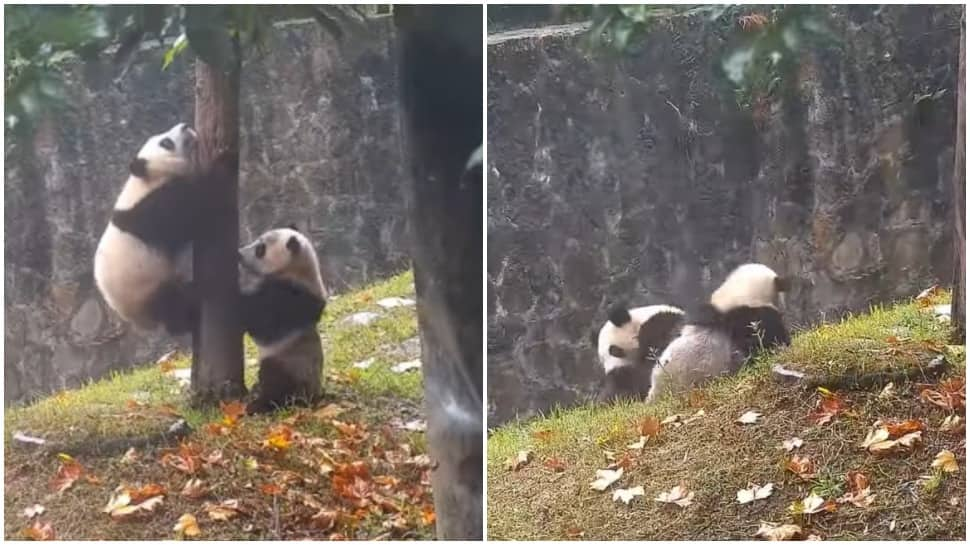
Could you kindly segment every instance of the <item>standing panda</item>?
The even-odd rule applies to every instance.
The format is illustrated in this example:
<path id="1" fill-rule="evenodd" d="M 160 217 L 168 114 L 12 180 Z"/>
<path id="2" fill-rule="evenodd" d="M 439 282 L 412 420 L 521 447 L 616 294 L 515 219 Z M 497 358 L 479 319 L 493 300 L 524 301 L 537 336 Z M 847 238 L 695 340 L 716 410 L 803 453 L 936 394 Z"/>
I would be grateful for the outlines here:
<path id="1" fill-rule="evenodd" d="M 314 247 L 306 236 L 292 227 L 270 230 L 239 250 L 242 327 L 253 339 L 259 351 L 260 364 L 257 384 L 254 388 L 254 399 L 248 404 L 251 412 L 265 412 L 286 404 L 314 402 L 322 393 L 323 350 L 317 326 L 326 304 L 326 293 Z"/>
<path id="2" fill-rule="evenodd" d="M 176 263 L 189 249 L 195 233 L 202 228 L 201 198 L 192 171 L 191 153 L 196 141 L 196 132 L 185 123 L 179 123 L 166 132 L 150 137 L 129 165 L 130 173 L 116 201 L 107 227 L 99 241 L 94 258 L 94 276 L 97 287 L 107 303 L 122 319 L 143 329 L 152 330 L 162 324 L 172 336 L 191 332 L 197 318 L 197 306 L 190 290 L 190 281 L 177 271 Z M 218 175 L 219 165 L 234 160 L 227 154 L 216 161 L 211 175 Z"/>
<path id="3" fill-rule="evenodd" d="M 643 399 L 649 390 L 652 370 L 657 358 L 677 334 L 683 322 L 684 314 L 681 309 L 667 305 L 650 305 L 627 310 L 626 306 L 617 306 L 610 310 L 608 321 L 603 325 L 594 339 L 600 363 L 605 373 L 605 378 L 598 396 L 600 402 L 609 402 L 622 398 Z"/>
<path id="4" fill-rule="evenodd" d="M 737 372 L 758 348 L 768 349 L 790 344 L 790 334 L 778 306 L 781 294 L 788 290 L 788 282 L 767 266 L 760 264 L 745 264 L 735 269 L 712 295 L 709 302 L 689 317 L 679 336 L 666 347 L 652 371 L 647 401 L 653 401 L 666 391 L 680 392 L 704 383 L 715 376 Z"/>

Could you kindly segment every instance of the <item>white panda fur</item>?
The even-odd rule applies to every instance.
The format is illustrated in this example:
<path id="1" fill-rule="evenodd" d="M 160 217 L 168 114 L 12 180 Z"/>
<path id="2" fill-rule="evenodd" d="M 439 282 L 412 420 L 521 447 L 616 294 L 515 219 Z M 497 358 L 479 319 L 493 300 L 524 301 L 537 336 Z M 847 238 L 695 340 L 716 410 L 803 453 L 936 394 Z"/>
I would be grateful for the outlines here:
<path id="1" fill-rule="evenodd" d="M 627 309 L 623 305 L 611 309 L 609 319 L 601 328 L 596 338 L 598 358 L 606 376 L 598 396 L 598 400 L 606 402 L 621 398 L 642 399 L 648 392 L 651 369 L 656 359 L 679 330 L 683 322 L 684 312 L 676 307 L 660 304 Z"/>
<path id="2" fill-rule="evenodd" d="M 264 412 L 289 403 L 310 403 L 320 396 L 322 389 L 323 350 L 317 326 L 326 304 L 326 290 L 321 277 L 318 258 L 310 240 L 294 228 L 268 230 L 254 241 L 240 249 L 240 274 L 241 312 L 244 330 L 252 337 L 259 351 L 260 364 L 259 376 L 249 408 L 250 412 Z"/>
<path id="3" fill-rule="evenodd" d="M 650 391 L 647 397 L 648 402 L 655 400 L 665 391 L 682 392 L 694 386 L 700 385 L 717 376 L 737 372 L 758 347 L 770 348 L 790 344 L 790 335 L 777 306 L 782 293 L 788 289 L 787 281 L 765 265 L 752 263 L 742 265 L 735 269 L 711 296 L 710 303 L 690 318 L 678 337 L 667 346 L 652 371 Z"/>
<path id="4" fill-rule="evenodd" d="M 150 330 L 162 324 L 174 335 L 190 332 L 195 313 L 187 292 L 187 280 L 179 275 L 176 265 L 179 256 L 189 249 L 197 223 L 198 201 L 190 174 L 192 169 L 191 153 L 196 139 L 196 132 L 184 123 L 179 123 L 166 132 L 149 137 L 129 166 L 130 173 L 116 201 L 110 221 L 98 244 L 94 259 L 94 276 L 96 284 L 108 305 L 126 321 Z"/>

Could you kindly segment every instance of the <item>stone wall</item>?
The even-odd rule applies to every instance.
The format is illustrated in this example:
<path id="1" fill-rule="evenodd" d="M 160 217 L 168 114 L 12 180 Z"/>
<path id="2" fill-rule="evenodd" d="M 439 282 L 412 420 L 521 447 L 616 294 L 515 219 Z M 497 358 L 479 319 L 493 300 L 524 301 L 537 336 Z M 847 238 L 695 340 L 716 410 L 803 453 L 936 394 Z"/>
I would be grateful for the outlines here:
<path id="1" fill-rule="evenodd" d="M 687 304 L 708 294 L 733 266 L 756 259 L 800 280 L 786 302 L 791 322 L 803 325 L 912 295 L 932 282 L 951 280 L 951 189 L 960 8 L 925 6 L 859 6 L 832 8 L 838 43 L 808 53 L 785 92 L 743 111 L 713 69 L 729 33 L 700 18 L 678 18 L 653 27 L 641 52 L 622 58 L 586 53 L 578 46 L 579 25 L 490 35 L 488 51 L 488 400 L 490 425 L 581 401 L 594 390 L 601 376 L 588 335 L 605 321 L 606 308 L 614 302 Z"/>
<path id="2" fill-rule="evenodd" d="M 134 153 L 148 136 L 193 118 L 194 69 L 189 54 L 162 72 L 162 49 L 153 46 L 142 51 L 122 78 L 108 60 L 67 67 L 72 94 L 69 107 L 53 113 L 38 127 L 30 141 L 7 139 L 5 154 L 5 403 L 26 399 L 153 359 L 173 345 L 169 338 L 130 330 L 104 305 L 93 283 L 92 255 Z M 322 258 L 325 281 L 337 291 L 399 271 L 407 266 L 405 209 L 399 182 L 404 174 L 391 50 L 391 23 L 378 20 L 365 44 L 338 45 L 312 22 L 281 25 L 264 54 L 254 53 L 245 63 L 242 83 L 241 238 L 246 241 L 268 228 L 295 223 L 311 235 Z"/>

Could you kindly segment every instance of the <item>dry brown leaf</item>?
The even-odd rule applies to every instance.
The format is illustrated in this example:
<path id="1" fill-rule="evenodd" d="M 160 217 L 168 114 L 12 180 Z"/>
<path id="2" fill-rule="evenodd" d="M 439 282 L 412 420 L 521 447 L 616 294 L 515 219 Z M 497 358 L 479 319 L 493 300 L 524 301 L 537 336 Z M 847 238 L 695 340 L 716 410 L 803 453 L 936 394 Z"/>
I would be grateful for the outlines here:
<path id="1" fill-rule="evenodd" d="M 320 509 L 316 514 L 311 517 L 311 524 L 313 527 L 323 531 L 328 531 L 334 529 L 338 516 L 338 512 L 334 510 Z"/>
<path id="2" fill-rule="evenodd" d="M 166 490 L 162 485 L 151 483 L 136 489 L 129 489 L 128 492 L 133 503 L 139 503 L 152 497 L 166 494 Z"/>
<path id="3" fill-rule="evenodd" d="M 83 467 L 75 460 L 66 455 L 62 459 L 61 464 L 55 476 L 51 481 L 51 488 L 60 493 L 70 488 L 84 472 Z"/>
<path id="4" fill-rule="evenodd" d="M 140 457 L 139 456 L 135 448 L 131 447 L 126 451 L 121 460 L 121 463 L 126 464 L 130 464 L 138 461 Z"/>
<path id="5" fill-rule="evenodd" d="M 781 448 L 789 452 L 795 449 L 799 448 L 804 444 L 802 440 L 797 437 L 793 437 L 793 438 L 783 441 Z"/>
<path id="6" fill-rule="evenodd" d="M 694 492 L 688 491 L 685 485 L 681 484 L 674 487 L 668 492 L 661 493 L 654 501 L 665 503 L 672 503 L 682 507 L 686 507 L 692 504 L 692 500 L 694 496 Z"/>
<path id="7" fill-rule="evenodd" d="M 198 499 L 206 495 L 208 491 L 201 479 L 193 478 L 187 482 L 181 492 L 181 495 L 193 499 Z"/>
<path id="8" fill-rule="evenodd" d="M 345 409 L 339 405 L 331 403 L 313 413 L 312 416 L 320 419 L 327 420 L 333 419 L 343 413 Z"/>
<path id="9" fill-rule="evenodd" d="M 885 424 L 890 439 L 895 439 L 908 434 L 918 431 L 923 431 L 925 427 L 922 422 L 915 420 L 908 420 L 904 421 Z"/>
<path id="10" fill-rule="evenodd" d="M 965 382 L 963 377 L 955 377 L 937 384 L 935 388 L 931 386 L 925 386 L 920 393 L 920 399 L 950 411 L 960 410 L 965 408 Z"/>
<path id="11" fill-rule="evenodd" d="M 223 501 L 218 504 L 206 503 L 202 506 L 211 520 L 227 521 L 237 516 L 240 512 L 238 501 L 232 499 Z"/>
<path id="12" fill-rule="evenodd" d="M 571 527 L 566 529 L 565 533 L 566 537 L 572 539 L 576 539 L 584 537 L 585 533 L 583 530 L 577 527 Z"/>
<path id="13" fill-rule="evenodd" d="M 857 471 L 849 471 L 846 476 L 846 480 L 848 484 L 848 490 L 843 496 L 838 499 L 838 503 L 851 503 L 858 507 L 865 508 L 872 504 L 876 496 L 871 493 L 868 477 L 864 473 Z"/>
<path id="14" fill-rule="evenodd" d="M 548 429 L 544 430 L 540 430 L 533 432 L 532 437 L 538 441 L 542 442 L 546 442 L 550 440 L 553 435 L 553 431 Z"/>
<path id="15" fill-rule="evenodd" d="M 39 541 L 56 540 L 56 535 L 53 528 L 49 522 L 42 523 L 38 520 L 36 521 L 30 526 L 21 531 L 24 536 L 33 540 Z"/>
<path id="16" fill-rule="evenodd" d="M 543 464 L 543 466 L 556 472 L 560 472 L 565 471 L 566 467 L 566 463 L 559 459 L 554 457 L 552 458 L 548 458 Z"/>
<path id="17" fill-rule="evenodd" d="M 741 27 L 743 31 L 755 31 L 760 30 L 766 26 L 769 21 L 768 17 L 762 14 L 755 13 L 753 14 L 739 16 L 738 23 Z"/>
<path id="18" fill-rule="evenodd" d="M 763 538 L 772 541 L 789 541 L 801 536 L 803 532 L 802 528 L 793 524 L 777 524 L 769 522 L 762 522 L 760 527 L 755 536 Z"/>
<path id="19" fill-rule="evenodd" d="M 260 488 L 261 492 L 266 495 L 275 496 L 280 494 L 283 492 L 282 488 L 278 485 L 274 483 L 264 483 Z"/>
<path id="20" fill-rule="evenodd" d="M 641 437 L 654 437 L 661 431 L 661 423 L 655 416 L 647 416 L 640 421 L 637 431 Z"/>
<path id="21" fill-rule="evenodd" d="M 812 479 L 816 476 L 816 472 L 814 464 L 807 456 L 794 455 L 786 464 L 786 469 L 797 475 L 804 480 L 808 480 Z"/>
<path id="22" fill-rule="evenodd" d="M 941 470 L 948 473 L 952 473 L 958 471 L 959 467 L 955 457 L 954 453 L 948 450 L 941 450 L 936 456 L 931 465 L 932 468 Z"/>
<path id="23" fill-rule="evenodd" d="M 198 525 L 197 520 L 194 515 L 187 513 L 179 518 L 177 523 L 172 530 L 179 535 L 183 535 L 187 537 L 196 537 L 202 534 Z"/>
<path id="24" fill-rule="evenodd" d="M 823 395 L 819 400 L 817 404 L 816 409 L 811 412 L 809 416 L 812 421 L 817 425 L 823 425 L 832 421 L 832 419 L 843 412 L 847 406 L 845 402 L 835 394 L 829 393 L 829 395 Z"/>

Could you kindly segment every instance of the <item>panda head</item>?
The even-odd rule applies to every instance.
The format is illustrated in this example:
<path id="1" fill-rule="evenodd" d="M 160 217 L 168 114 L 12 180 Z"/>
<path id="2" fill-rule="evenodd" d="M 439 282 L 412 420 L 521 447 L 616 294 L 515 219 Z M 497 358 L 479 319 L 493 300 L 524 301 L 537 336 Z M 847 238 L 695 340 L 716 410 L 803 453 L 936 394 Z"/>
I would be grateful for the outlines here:
<path id="1" fill-rule="evenodd" d="M 239 250 L 240 265 L 244 280 L 250 276 L 257 284 L 267 279 L 286 280 L 302 286 L 312 293 L 325 298 L 326 293 L 320 273 L 318 260 L 313 245 L 307 237 L 292 227 L 280 228 L 267 231 L 254 241 Z"/>
<path id="2" fill-rule="evenodd" d="M 730 273 L 727 278 L 711 296 L 710 302 L 719 311 L 723 312 L 740 306 L 759 307 L 778 307 L 781 301 L 781 295 L 789 289 L 789 280 L 780 276 L 769 267 L 762 264 L 750 263 L 739 266 Z"/>
<path id="3" fill-rule="evenodd" d="M 165 180 L 173 177 L 187 174 L 191 167 L 192 152 L 198 136 L 195 131 L 185 123 L 179 123 L 167 131 L 153 136 L 148 139 L 138 152 L 129 167 L 131 175 L 149 184 Z"/>
<path id="4" fill-rule="evenodd" d="M 617 305 L 610 309 L 607 322 L 601 331 L 600 345 L 606 345 L 606 355 L 613 358 L 624 359 L 633 355 L 637 348 L 637 336 L 639 329 L 639 323 L 636 323 L 625 305 Z"/>

